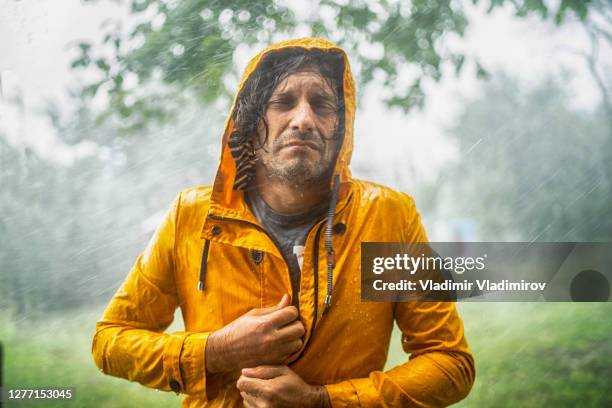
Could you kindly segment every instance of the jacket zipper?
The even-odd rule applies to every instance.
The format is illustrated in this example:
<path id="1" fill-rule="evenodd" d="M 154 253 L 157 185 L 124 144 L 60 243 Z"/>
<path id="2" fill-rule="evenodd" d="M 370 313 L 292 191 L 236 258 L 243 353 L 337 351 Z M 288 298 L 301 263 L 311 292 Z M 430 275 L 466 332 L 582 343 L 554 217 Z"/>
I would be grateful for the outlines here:
<path id="1" fill-rule="evenodd" d="M 308 342 L 304 346 L 301 353 L 295 360 L 290 363 L 291 364 L 297 361 L 301 358 L 314 334 L 315 328 L 318 318 L 318 267 L 320 239 L 321 233 L 327 217 L 317 222 L 313 227 L 317 229 L 314 241 L 313 250 L 314 287 L 314 314 L 311 332 Z M 248 224 L 263 232 L 266 235 L 279 251 L 282 255 L 282 252 L 278 246 L 268 233 L 263 228 L 258 225 L 248 221 L 209 214 L 207 218 L 223 221 L 233 221 Z M 290 267 L 287 265 L 288 271 Z"/>
<path id="2" fill-rule="evenodd" d="M 299 355 L 292 361 L 288 364 L 292 364 L 296 362 L 302 357 L 309 345 L 312 338 L 313 338 L 318 318 L 318 264 L 319 256 L 318 256 L 321 232 L 325 223 L 322 223 L 318 225 L 314 243 L 313 258 L 314 282 L 314 314 L 311 331 L 310 335 L 307 341 Z"/>

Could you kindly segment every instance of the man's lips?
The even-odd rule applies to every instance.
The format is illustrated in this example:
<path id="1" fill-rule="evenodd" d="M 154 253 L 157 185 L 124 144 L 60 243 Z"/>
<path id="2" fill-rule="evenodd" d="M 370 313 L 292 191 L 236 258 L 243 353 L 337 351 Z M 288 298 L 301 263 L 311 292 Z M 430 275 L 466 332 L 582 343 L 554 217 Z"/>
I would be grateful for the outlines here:
<path id="1" fill-rule="evenodd" d="M 299 140 L 300 141 L 292 141 L 284 144 L 281 148 L 281 150 L 286 148 L 295 147 L 297 148 L 302 147 L 306 147 L 315 150 L 319 151 L 319 146 L 315 143 L 307 141 L 303 141 Z"/>

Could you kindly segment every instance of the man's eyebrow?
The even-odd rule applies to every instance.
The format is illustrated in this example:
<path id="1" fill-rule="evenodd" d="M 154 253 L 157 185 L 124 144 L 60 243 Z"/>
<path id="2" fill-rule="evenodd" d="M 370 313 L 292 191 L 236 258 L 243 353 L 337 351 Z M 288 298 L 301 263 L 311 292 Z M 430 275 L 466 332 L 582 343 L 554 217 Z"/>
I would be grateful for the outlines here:
<path id="1" fill-rule="evenodd" d="M 286 87 L 282 90 L 277 90 L 272 93 L 271 97 L 279 97 L 286 96 L 290 95 L 294 93 L 294 90 L 290 89 L 286 89 L 288 88 Z"/>
<path id="2" fill-rule="evenodd" d="M 335 99 L 335 96 L 334 92 L 325 88 L 319 87 L 315 87 L 312 93 L 316 96 L 332 99 Z"/>
<path id="3" fill-rule="evenodd" d="M 311 87 L 308 91 L 310 94 L 314 96 L 331 100 L 336 100 L 336 95 L 334 91 L 326 87 L 317 84 Z M 277 98 L 281 97 L 292 96 L 296 91 L 294 88 L 285 86 L 281 89 L 277 89 L 272 93 L 271 98 Z"/>

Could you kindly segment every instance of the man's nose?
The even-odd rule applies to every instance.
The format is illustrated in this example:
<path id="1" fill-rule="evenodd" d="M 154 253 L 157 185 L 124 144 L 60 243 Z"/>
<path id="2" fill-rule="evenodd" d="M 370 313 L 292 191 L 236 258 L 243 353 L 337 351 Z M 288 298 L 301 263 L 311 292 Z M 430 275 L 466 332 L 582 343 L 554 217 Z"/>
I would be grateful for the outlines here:
<path id="1" fill-rule="evenodd" d="M 310 105 L 307 101 L 300 101 L 296 107 L 290 124 L 291 129 L 299 131 L 301 133 L 312 132 L 315 127 L 315 120 L 314 113 Z"/>

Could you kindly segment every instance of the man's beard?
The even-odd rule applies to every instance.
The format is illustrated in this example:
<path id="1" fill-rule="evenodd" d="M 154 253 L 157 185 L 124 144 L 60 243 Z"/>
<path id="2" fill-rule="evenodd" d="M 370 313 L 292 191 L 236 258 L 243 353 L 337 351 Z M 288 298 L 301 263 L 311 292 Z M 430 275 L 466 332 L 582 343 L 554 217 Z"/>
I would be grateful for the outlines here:
<path id="1" fill-rule="evenodd" d="M 330 175 L 333 164 L 333 157 L 327 157 L 326 145 L 319 134 L 309 133 L 289 132 L 278 137 L 271 146 L 266 146 L 266 148 L 259 151 L 257 155 L 261 163 L 265 167 L 267 176 L 297 186 L 306 186 L 318 183 Z M 312 157 L 303 153 L 294 154 L 289 160 L 281 158 L 279 154 L 282 148 L 290 142 L 298 140 L 315 144 L 320 155 L 320 160 L 313 160 Z"/>
<path id="2" fill-rule="evenodd" d="M 268 176 L 297 186 L 305 186 L 314 184 L 320 181 L 328 172 L 330 166 L 323 166 L 309 161 L 305 158 L 295 157 L 289 161 L 282 162 L 278 157 L 274 157 L 267 161 L 263 162 L 267 170 Z"/>

